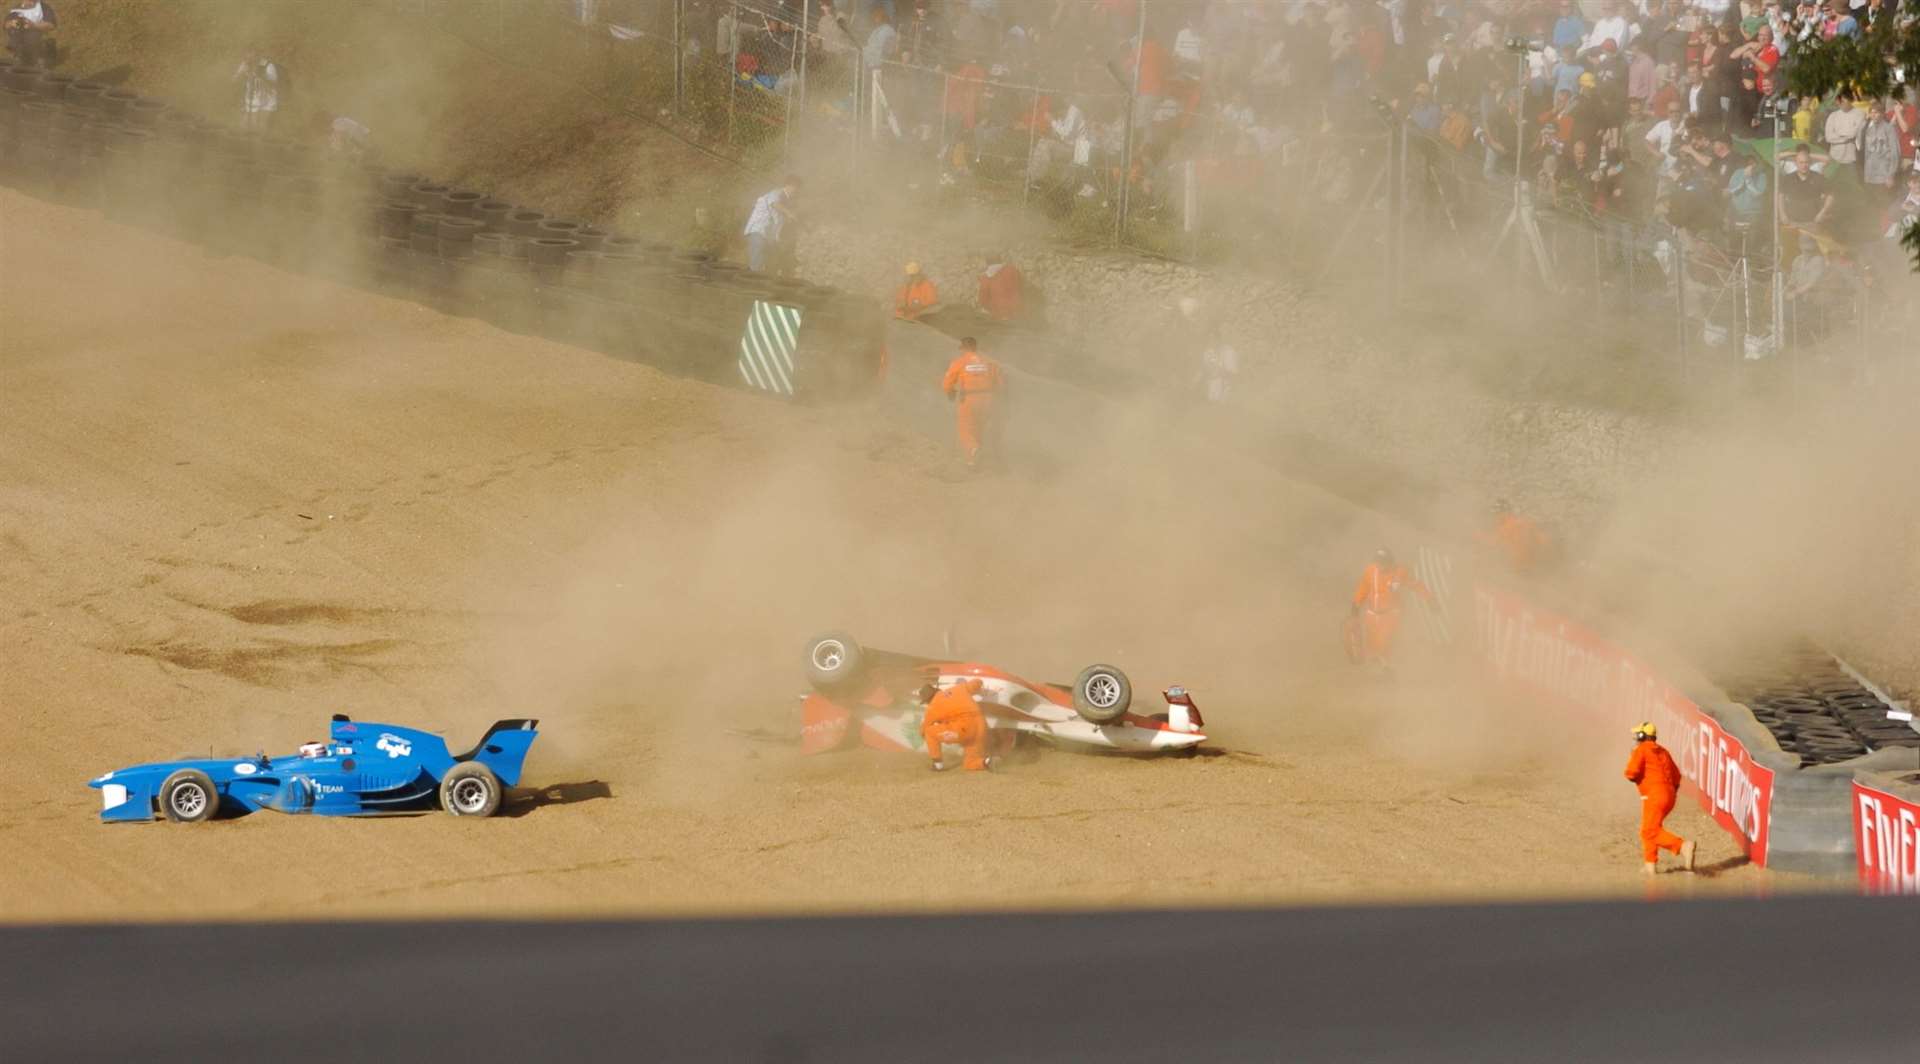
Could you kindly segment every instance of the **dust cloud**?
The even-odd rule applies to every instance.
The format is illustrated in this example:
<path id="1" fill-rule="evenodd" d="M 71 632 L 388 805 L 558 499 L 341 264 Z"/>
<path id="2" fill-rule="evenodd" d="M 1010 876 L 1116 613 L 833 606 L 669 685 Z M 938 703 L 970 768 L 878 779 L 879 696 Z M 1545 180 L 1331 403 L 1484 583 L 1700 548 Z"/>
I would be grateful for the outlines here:
<path id="1" fill-rule="evenodd" d="M 1291 335 L 1266 356 L 1294 396 L 1201 411 L 1151 386 L 1092 399 L 1035 389 L 1011 408 L 1031 434 L 1024 469 L 967 477 L 944 438 L 902 426 L 881 399 L 828 409 L 780 406 L 233 257 L 6 192 L 11 245 L 39 264 L 32 278 L 7 256 L 5 366 L 33 412 L 8 424 L 10 575 L 25 591 L 9 624 L 31 647 L 0 693 L 35 705 L 22 742 L 49 766 L 22 781 L 50 795 L 179 734 L 247 730 L 271 745 L 305 738 L 319 714 L 343 707 L 465 733 L 481 718 L 536 716 L 546 723 L 529 768 L 538 783 L 609 782 L 613 800 L 532 809 L 484 843 L 405 824 L 378 838 L 382 867 L 279 898 L 259 912 L 628 911 L 1114 903 L 1610 891 L 1635 860 L 1612 749 L 1568 741 L 1562 723 L 1493 696 L 1408 620 L 1403 671 L 1382 683 L 1346 665 L 1338 632 L 1354 580 L 1374 547 L 1458 541 L 1483 518 L 1507 452 L 1446 421 L 1447 409 L 1506 403 L 1496 363 L 1332 356 Z M 1770 632 L 1859 619 L 1853 559 L 1879 557 L 1912 579 L 1907 494 L 1886 489 L 1908 434 L 1869 434 L 1866 420 L 1807 445 L 1733 414 L 1697 429 L 1652 477 L 1590 511 L 1568 584 L 1603 583 L 1641 618 L 1709 602 Z M 831 628 L 904 652 L 956 651 L 1038 679 L 1061 679 L 1098 660 L 1126 668 L 1142 703 L 1173 682 L 1194 690 L 1223 754 L 1178 763 L 1051 755 L 989 780 L 957 783 L 875 755 L 800 759 L 793 749 L 805 638 Z M 579 102 L 531 92 L 478 58 L 400 42 L 357 17 L 309 38 L 315 5 L 198 4 L 151 47 L 187 98 L 219 100 L 231 65 L 206 56 L 253 38 L 295 63 L 314 103 L 367 120 L 395 163 L 535 203 L 626 218 L 650 205 L 641 188 L 606 177 L 615 144 L 577 149 L 466 138 L 490 123 L 502 137 L 545 123 L 573 138 L 596 120 L 558 120 Z M 35 852 L 4 884 L 45 915 L 97 911 L 126 897 L 106 872 L 63 901 L 49 885 L 91 859 L 161 859 L 156 836 L 92 837 L 82 809 L 23 833 Z M 242 244 L 271 239 L 288 265 L 364 285 L 342 228 L 373 196 L 351 169 L 317 187 L 307 224 L 267 233 L 224 219 Z M 190 235 L 203 222 L 184 161 L 153 159 L 165 196 L 124 220 Z M 289 861 L 322 864 L 361 843 L 294 825 L 235 828 Z M 1365 400 L 1407 412 L 1390 453 L 1359 451 L 1342 420 L 1379 418 Z M 947 223 L 986 247 L 1014 241 L 1018 225 L 959 211 Z M 908 190 L 862 197 L 876 226 L 916 221 Z M 1160 382 L 1167 353 L 1144 345 L 1101 352 Z M 1639 559 L 1651 544 L 1712 592 L 1690 593 Z M 825 147 L 802 145 L 795 169 L 826 171 Z M 222 835 L 187 843 L 216 868 Z M 1837 531 L 1822 513 L 1884 516 Z M 1507 845 L 1542 858 L 1516 878 Z M 1447 334 L 1447 350 L 1474 346 L 1472 325 Z M 116 320 L 85 313 L 102 300 L 124 309 Z M 1290 443 L 1319 434 L 1333 444 L 1300 453 Z M 1115 325 L 1147 329 L 1159 307 Z M 476 851 L 500 867 L 472 877 Z"/>

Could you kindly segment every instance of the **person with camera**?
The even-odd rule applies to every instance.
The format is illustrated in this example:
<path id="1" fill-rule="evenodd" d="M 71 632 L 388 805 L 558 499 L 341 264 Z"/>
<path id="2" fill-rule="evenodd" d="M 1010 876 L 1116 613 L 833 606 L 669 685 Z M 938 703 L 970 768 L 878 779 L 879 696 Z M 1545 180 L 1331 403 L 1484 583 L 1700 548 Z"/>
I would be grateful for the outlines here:
<path id="1" fill-rule="evenodd" d="M 53 35 L 58 27 L 58 17 L 50 0 L 38 0 L 32 3 L 20 4 L 8 10 L 3 21 L 8 47 L 23 64 L 48 68 L 56 63 L 57 51 Z"/>

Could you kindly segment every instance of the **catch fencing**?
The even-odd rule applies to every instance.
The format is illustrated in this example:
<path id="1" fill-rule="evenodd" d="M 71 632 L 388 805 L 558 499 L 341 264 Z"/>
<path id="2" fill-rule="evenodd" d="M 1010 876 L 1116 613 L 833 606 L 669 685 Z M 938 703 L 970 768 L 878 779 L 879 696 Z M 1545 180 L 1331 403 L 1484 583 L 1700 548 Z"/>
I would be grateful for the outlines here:
<path id="1" fill-rule="evenodd" d="M 809 166 L 850 198 L 878 190 L 921 197 L 930 210 L 960 202 L 1034 213 L 1053 222 L 1071 244 L 1111 244 L 1190 263 L 1242 256 L 1283 263 L 1315 283 L 1378 292 L 1383 307 L 1421 313 L 1420 294 L 1460 282 L 1508 293 L 1500 302 L 1574 331 L 1596 325 L 1670 351 L 1679 379 L 1781 354 L 1797 386 L 1803 350 L 1817 348 L 1859 380 L 1873 383 L 1886 367 L 1875 356 L 1906 323 L 1882 313 L 1870 269 L 1835 259 L 1817 280 L 1776 270 L 1772 226 L 1759 223 L 1708 241 L 1644 208 L 1594 207 L 1571 172 L 1543 178 L 1529 159 L 1524 183 L 1486 164 L 1482 140 L 1444 129 L 1429 133 L 1363 100 L 1301 102 L 1294 128 L 1258 124 L 1242 93 L 1221 101 L 1203 97 L 1197 78 L 1174 75 L 1157 95 L 1138 94 L 1125 63 L 1086 62 L 1027 81 L 959 60 L 933 66 L 912 51 L 869 64 L 864 37 L 839 21 L 810 26 L 818 7 L 775 0 L 384 0 L 398 14 L 420 19 L 507 63 L 565 84 L 748 168 L 777 173 L 804 147 Z M 1256 99 L 1277 89 L 1252 86 Z"/>

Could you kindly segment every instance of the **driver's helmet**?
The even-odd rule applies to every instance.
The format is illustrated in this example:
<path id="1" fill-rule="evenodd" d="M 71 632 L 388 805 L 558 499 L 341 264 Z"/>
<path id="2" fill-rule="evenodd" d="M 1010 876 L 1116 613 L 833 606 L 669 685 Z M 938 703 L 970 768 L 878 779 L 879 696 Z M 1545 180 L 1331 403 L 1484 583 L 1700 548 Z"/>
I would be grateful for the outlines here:
<path id="1" fill-rule="evenodd" d="M 303 758 L 315 758 L 325 756 L 328 747 L 324 742 L 310 741 L 301 744 L 299 748 L 299 756 Z"/>
<path id="2" fill-rule="evenodd" d="M 1390 566 L 1394 564 L 1395 559 L 1393 553 L 1389 549 L 1382 547 L 1375 552 L 1375 558 L 1380 564 Z"/>

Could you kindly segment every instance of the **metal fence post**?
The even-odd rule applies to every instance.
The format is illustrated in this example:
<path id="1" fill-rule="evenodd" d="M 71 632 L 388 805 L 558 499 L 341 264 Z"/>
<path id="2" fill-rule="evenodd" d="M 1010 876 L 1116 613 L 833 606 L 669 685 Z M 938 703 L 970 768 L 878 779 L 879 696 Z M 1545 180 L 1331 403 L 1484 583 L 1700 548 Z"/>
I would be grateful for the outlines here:
<path id="1" fill-rule="evenodd" d="M 857 49 L 854 53 L 855 59 L 855 74 L 851 89 L 851 135 L 849 149 L 849 175 L 857 174 L 860 149 L 860 136 L 862 120 L 862 85 L 866 76 L 866 65 L 864 59 L 864 52 Z"/>
<path id="2" fill-rule="evenodd" d="M 1130 203 L 1131 171 L 1137 115 L 1143 52 L 1145 43 L 1147 0 L 1139 0 L 1133 76 L 1127 102 L 1120 181 L 1114 240 L 1116 244 L 1124 243 Z"/>
<path id="3" fill-rule="evenodd" d="M 1029 201 L 1034 163 L 1034 155 L 1037 138 L 1037 130 L 1040 120 L 1039 106 L 1040 98 L 1040 90 L 1036 85 L 1032 91 L 1028 116 L 1029 138 L 1025 163 L 1023 167 L 1023 182 L 1022 197 L 1023 203 Z"/>
<path id="4" fill-rule="evenodd" d="M 800 5 L 801 11 L 801 22 L 799 47 L 798 90 L 801 111 L 804 116 L 807 99 L 808 58 L 810 53 L 809 36 L 811 27 L 810 20 L 811 3 L 804 2 Z"/>
<path id="5" fill-rule="evenodd" d="M 1686 257 L 1684 242 L 1678 230 L 1670 229 L 1674 252 L 1675 305 L 1677 322 L 1677 334 L 1676 349 L 1680 364 L 1682 383 L 1688 382 L 1687 338 L 1688 332 L 1685 285 Z"/>
<path id="6" fill-rule="evenodd" d="M 798 60 L 794 52 L 800 48 L 804 39 L 803 32 L 788 53 L 786 73 L 775 84 L 785 84 L 784 116 L 782 122 L 782 158 L 784 163 L 791 155 L 791 134 L 793 123 L 795 98 L 798 92 L 798 84 L 795 78 Z"/>
<path id="7" fill-rule="evenodd" d="M 1388 187 L 1386 200 L 1385 265 L 1385 305 L 1390 312 L 1398 303 L 1398 269 L 1396 251 L 1399 231 L 1403 220 L 1400 193 L 1404 184 L 1405 149 L 1404 122 L 1399 122 L 1397 128 L 1389 130 L 1386 138 Z"/>
<path id="8" fill-rule="evenodd" d="M 941 70 L 942 87 L 941 104 L 941 125 L 939 147 L 941 155 L 940 168 L 943 172 L 950 163 L 950 147 L 948 139 L 948 123 L 952 76 Z"/>
<path id="9" fill-rule="evenodd" d="M 1398 144 L 1401 163 L 1400 180 L 1396 190 L 1398 202 L 1398 224 L 1393 243 L 1393 254 L 1395 266 L 1394 289 L 1397 298 L 1404 296 L 1406 264 L 1407 233 L 1410 215 L 1412 174 L 1415 164 L 1411 154 L 1410 123 L 1403 115 L 1399 121 Z M 1423 151 L 1421 164 L 1423 176 L 1428 155 Z"/>
<path id="10" fill-rule="evenodd" d="M 736 144 L 735 124 L 736 93 L 739 76 L 739 62 L 736 47 L 739 35 L 739 6 L 737 2 L 731 2 L 729 8 L 730 23 L 729 38 L 730 61 L 727 72 L 728 84 L 728 144 Z"/>
<path id="11" fill-rule="evenodd" d="M 1874 377 L 1869 334 L 1869 317 L 1871 301 L 1867 294 L 1870 286 L 1864 286 L 1855 293 L 1862 381 L 1871 385 Z"/>
<path id="12" fill-rule="evenodd" d="M 683 27 L 684 21 L 684 0 L 674 0 L 672 15 L 672 39 L 675 52 L 674 61 L 674 96 L 673 107 L 675 116 L 680 117 L 683 113 L 684 85 L 684 62 L 686 47 Z"/>

